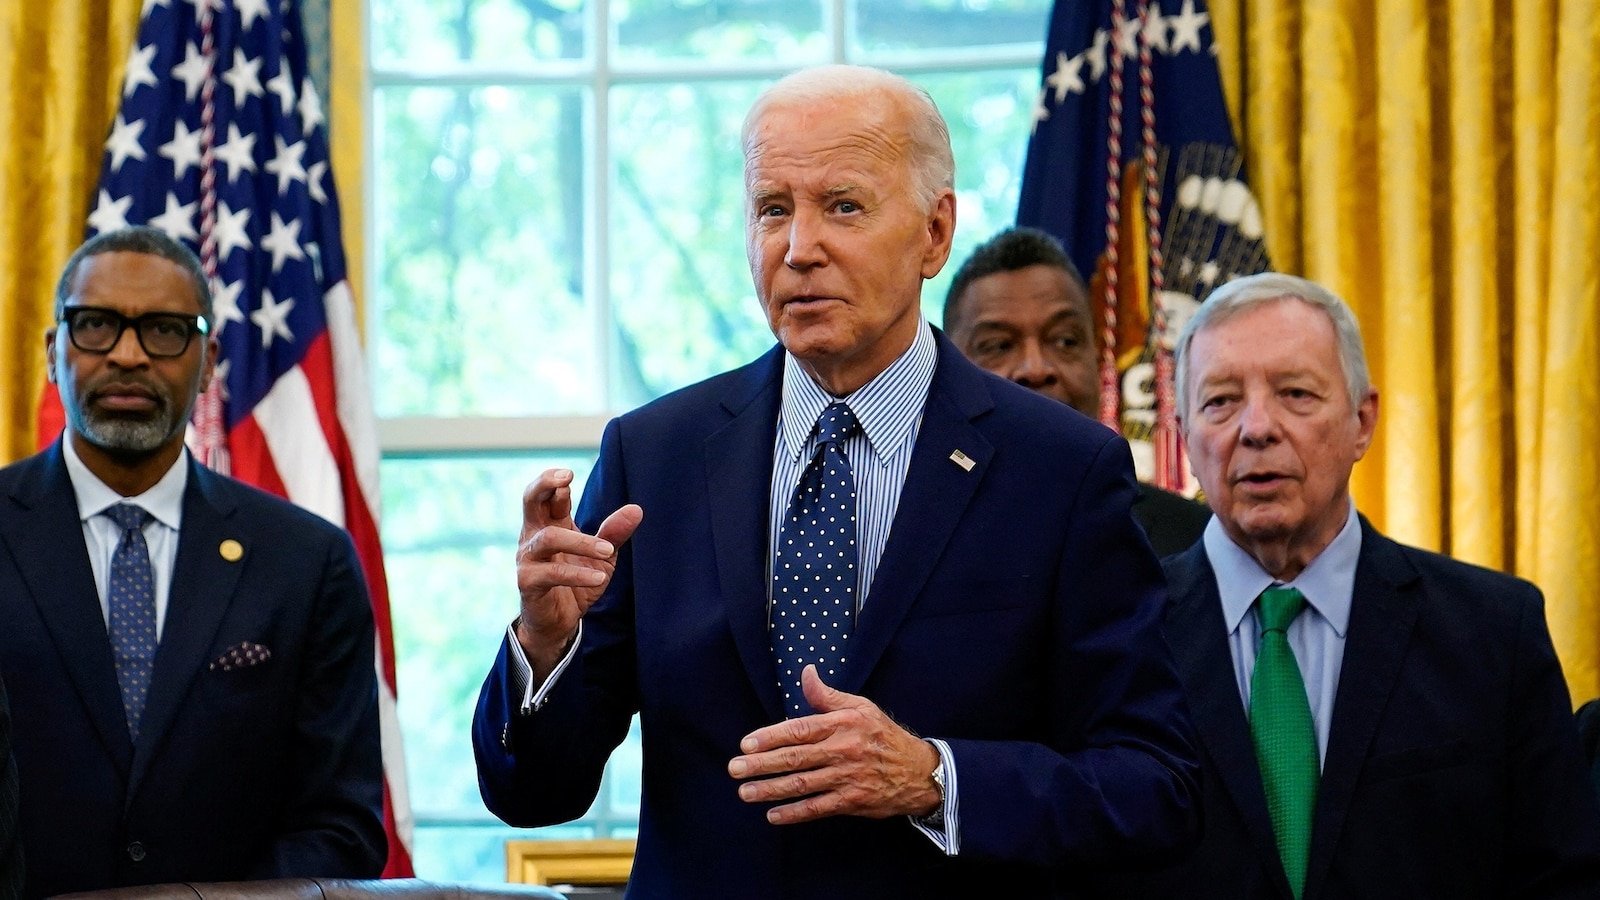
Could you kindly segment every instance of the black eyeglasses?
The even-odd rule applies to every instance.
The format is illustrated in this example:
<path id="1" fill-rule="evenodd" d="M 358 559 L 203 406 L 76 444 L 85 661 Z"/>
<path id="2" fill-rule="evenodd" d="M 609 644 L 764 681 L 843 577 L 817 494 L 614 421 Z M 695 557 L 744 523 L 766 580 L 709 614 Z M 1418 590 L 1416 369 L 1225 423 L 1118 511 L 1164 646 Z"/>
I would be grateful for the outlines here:
<path id="1" fill-rule="evenodd" d="M 84 306 L 64 308 L 61 319 L 73 345 L 81 351 L 92 353 L 108 353 L 113 349 L 126 329 L 133 327 L 144 351 L 150 358 L 172 358 L 184 354 L 195 334 L 208 334 L 209 325 L 203 316 L 168 313 L 149 313 L 135 317 L 127 317 L 112 309 Z"/>

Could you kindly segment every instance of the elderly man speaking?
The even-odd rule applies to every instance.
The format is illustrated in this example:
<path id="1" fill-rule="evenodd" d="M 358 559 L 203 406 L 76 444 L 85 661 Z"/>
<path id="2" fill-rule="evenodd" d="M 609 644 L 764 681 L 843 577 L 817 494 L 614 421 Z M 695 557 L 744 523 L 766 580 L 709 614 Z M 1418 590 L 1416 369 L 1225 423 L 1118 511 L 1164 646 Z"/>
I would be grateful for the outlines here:
<path id="1" fill-rule="evenodd" d="M 1347 305 L 1318 284 L 1272 272 L 1227 283 L 1208 298 L 1178 340 L 1179 414 L 1193 467 L 1215 515 L 1200 543 L 1166 562 L 1173 600 L 1165 621 L 1203 750 L 1205 838 L 1184 866 L 1134 877 L 1110 893 L 1118 897 L 1337 900 L 1600 897 L 1600 813 L 1580 757 L 1570 702 L 1545 622 L 1540 592 L 1527 582 L 1393 542 L 1358 515 L 1347 488 L 1352 469 L 1373 441 L 1379 395 L 1369 381 L 1360 332 Z"/>
<path id="2" fill-rule="evenodd" d="M 746 245 L 756 291 L 780 345 L 756 362 L 661 399 L 610 423 L 575 521 L 570 471 L 547 471 L 528 488 L 517 572 L 522 605 L 481 694 L 474 732 L 481 788 L 490 808 L 511 823 L 536 826 L 581 816 L 596 794 L 604 763 L 638 711 L 643 734 L 643 797 L 630 896 L 774 898 L 1046 896 L 1075 887 L 1075 862 L 1142 859 L 1187 845 L 1198 826 L 1190 733 L 1158 619 L 1165 596 L 1157 565 L 1129 513 L 1134 487 L 1126 444 L 1062 405 L 976 369 L 919 315 L 921 285 L 946 263 L 956 219 L 952 156 L 945 123 L 926 93 L 876 69 L 829 66 L 785 78 L 759 98 L 745 121 Z"/>

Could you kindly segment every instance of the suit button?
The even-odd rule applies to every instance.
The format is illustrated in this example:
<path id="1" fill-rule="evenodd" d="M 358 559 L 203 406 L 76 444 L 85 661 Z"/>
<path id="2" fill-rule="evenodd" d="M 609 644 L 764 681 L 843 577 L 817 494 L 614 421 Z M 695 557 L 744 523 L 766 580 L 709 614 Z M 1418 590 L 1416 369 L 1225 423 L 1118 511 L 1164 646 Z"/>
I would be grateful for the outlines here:
<path id="1" fill-rule="evenodd" d="M 140 862 L 146 857 L 146 850 L 140 841 L 134 841 L 127 846 L 126 852 L 131 861 L 135 863 Z"/>

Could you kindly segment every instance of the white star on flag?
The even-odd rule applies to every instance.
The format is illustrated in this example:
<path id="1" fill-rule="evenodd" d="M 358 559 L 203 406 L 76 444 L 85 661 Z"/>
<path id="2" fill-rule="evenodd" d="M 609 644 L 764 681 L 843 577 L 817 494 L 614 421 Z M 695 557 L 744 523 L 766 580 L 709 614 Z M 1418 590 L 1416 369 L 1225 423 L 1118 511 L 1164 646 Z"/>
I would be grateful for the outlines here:
<path id="1" fill-rule="evenodd" d="M 296 303 L 292 298 L 281 301 L 275 300 L 270 289 L 263 289 L 261 306 L 250 313 L 250 319 L 262 333 L 262 349 L 269 349 L 274 337 L 292 342 L 294 337 L 287 323 L 287 318 Z"/>
<path id="2" fill-rule="evenodd" d="M 1196 13 L 1192 0 L 1184 0 L 1180 13 L 1167 19 L 1172 27 L 1172 35 L 1170 52 L 1175 54 L 1187 47 L 1198 52 L 1201 48 L 1201 30 L 1209 20 L 1209 13 Z"/>
<path id="3" fill-rule="evenodd" d="M 244 284 L 243 280 L 230 283 L 213 284 L 213 306 L 216 323 L 214 335 L 219 338 L 224 328 L 231 322 L 243 322 L 245 318 L 239 307 L 238 302 Z"/>
<path id="4" fill-rule="evenodd" d="M 302 84 L 299 108 L 303 122 L 302 130 L 304 134 L 310 135 L 315 127 L 325 121 L 319 97 L 313 84 L 307 79 Z"/>
<path id="5" fill-rule="evenodd" d="M 159 82 L 151 69 L 151 63 L 156 55 L 157 49 L 154 43 L 143 47 L 137 47 L 130 52 L 126 66 L 126 72 L 122 94 L 125 99 L 142 85 L 156 86 Z"/>
<path id="6" fill-rule="evenodd" d="M 228 181 L 231 185 L 241 170 L 256 171 L 256 164 L 254 158 L 255 133 L 242 135 L 237 125 L 231 122 L 228 127 L 229 140 L 214 150 L 214 156 L 228 165 Z"/>
<path id="7" fill-rule="evenodd" d="M 1036 132 L 1039 123 L 1043 122 L 1049 118 L 1049 112 L 1047 107 L 1046 98 L 1049 94 L 1048 88 L 1041 88 L 1038 93 L 1037 97 L 1032 110 L 1033 128 Z"/>
<path id="8" fill-rule="evenodd" d="M 172 161 L 175 181 L 181 181 L 190 165 L 198 166 L 202 160 L 202 154 L 200 146 L 202 131 L 191 132 L 182 120 L 178 119 L 174 124 L 174 139 L 158 147 L 158 154 Z"/>
<path id="9" fill-rule="evenodd" d="M 161 215 L 150 218 L 148 224 L 159 228 L 176 240 L 186 239 L 197 242 L 200 238 L 193 224 L 194 212 L 199 203 L 180 204 L 175 194 L 169 191 L 166 198 L 165 210 Z"/>
<path id="10" fill-rule="evenodd" d="M 1097 81 L 1105 72 L 1107 67 L 1108 31 L 1099 28 L 1095 33 L 1092 45 L 1085 53 L 1090 66 L 1090 75 L 1091 81 Z"/>
<path id="11" fill-rule="evenodd" d="M 218 211 L 213 231 L 218 247 L 217 251 L 219 262 L 225 262 L 232 249 L 251 249 L 252 243 L 247 232 L 247 227 L 251 214 L 251 208 L 245 207 L 234 213 L 225 200 L 218 203 Z"/>
<path id="12" fill-rule="evenodd" d="M 297 141 L 287 145 L 281 136 L 273 135 L 276 146 L 276 155 L 264 165 L 266 171 L 277 176 L 279 194 L 286 192 L 290 183 L 294 181 L 305 181 L 307 173 L 301 161 L 307 146 L 304 141 Z"/>
<path id="13" fill-rule="evenodd" d="M 114 201 L 106 190 L 100 189 L 97 205 L 88 218 L 88 224 L 99 233 L 125 228 L 129 225 L 126 215 L 134 199 L 130 195 Z"/>
<path id="14" fill-rule="evenodd" d="M 296 99 L 289 71 L 283 68 L 279 73 L 267 82 L 266 87 L 279 98 L 283 115 L 288 116 L 295 105 Z"/>
<path id="15" fill-rule="evenodd" d="M 271 215 L 271 227 L 268 235 L 260 241 L 260 247 L 270 251 L 272 255 L 272 270 L 275 274 L 282 266 L 285 260 L 289 258 L 300 260 L 305 257 L 299 243 L 300 220 L 295 219 L 286 224 L 275 211 Z"/>
<path id="16" fill-rule="evenodd" d="M 327 161 L 319 160 L 311 165 L 307 172 L 307 184 L 310 195 L 317 204 L 327 204 L 328 197 L 321 184 L 328 167 Z"/>
<path id="17" fill-rule="evenodd" d="M 173 68 L 171 74 L 176 78 L 183 82 L 186 100 L 193 101 L 200 88 L 208 78 L 210 63 L 193 42 L 186 44 L 184 60 Z"/>
<path id="18" fill-rule="evenodd" d="M 1141 29 L 1141 24 L 1139 20 L 1130 18 L 1123 21 L 1117 39 L 1119 46 L 1124 57 L 1135 57 L 1138 53 L 1138 35 Z"/>
<path id="19" fill-rule="evenodd" d="M 270 13 L 266 0 L 235 0 L 235 4 L 241 17 L 243 31 L 249 31 L 256 19 L 269 17 Z"/>
<path id="20" fill-rule="evenodd" d="M 1084 60 L 1083 54 L 1075 55 L 1069 59 L 1064 52 L 1057 52 L 1057 68 L 1046 79 L 1046 83 L 1053 88 L 1055 104 L 1063 103 L 1068 92 L 1083 94 L 1085 87 L 1080 75 Z"/>
<path id="21" fill-rule="evenodd" d="M 1142 30 L 1144 42 L 1151 48 L 1152 52 L 1167 52 L 1167 32 L 1168 20 L 1162 16 L 1158 5 L 1152 4 L 1147 10 L 1147 17 Z"/>
<path id="22" fill-rule="evenodd" d="M 222 75 L 222 80 L 228 83 L 233 89 L 235 107 L 242 107 L 250 96 L 263 97 L 264 91 L 258 75 L 263 61 L 259 58 L 251 60 L 242 50 L 235 48 L 233 57 L 234 62 L 232 67 Z"/>
<path id="23" fill-rule="evenodd" d="M 105 148 L 111 154 L 110 169 L 115 173 L 129 157 L 141 161 L 146 158 L 146 154 L 139 140 L 146 123 L 142 120 L 137 120 L 132 123 L 125 122 L 121 114 L 117 114 L 112 133 L 105 144 Z"/>

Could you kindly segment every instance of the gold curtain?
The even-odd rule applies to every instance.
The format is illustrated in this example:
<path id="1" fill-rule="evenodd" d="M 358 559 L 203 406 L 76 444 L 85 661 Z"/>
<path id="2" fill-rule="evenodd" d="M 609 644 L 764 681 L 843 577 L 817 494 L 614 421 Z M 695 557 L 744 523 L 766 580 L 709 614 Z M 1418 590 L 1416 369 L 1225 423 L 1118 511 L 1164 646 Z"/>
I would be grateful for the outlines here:
<path id="1" fill-rule="evenodd" d="M 1381 406 L 1378 442 L 1355 473 L 1357 506 L 1395 538 L 1529 578 L 1545 590 L 1550 625 L 1576 701 L 1600 695 L 1600 78 L 1600 0 L 1213 0 L 1211 7 L 1225 86 L 1260 203 L 1275 267 L 1326 283 L 1351 303 L 1362 323 Z"/>
<path id="2" fill-rule="evenodd" d="M 51 318 L 54 281 L 67 256 L 83 238 L 90 197 L 98 178 L 102 147 L 117 105 L 124 62 L 136 32 L 140 8 L 138 0 L 8 0 L 0 5 L 0 133 L 6 136 L 0 147 L 0 386 L 0 462 L 30 454 L 35 446 L 34 412 L 44 383 L 43 335 Z"/>

